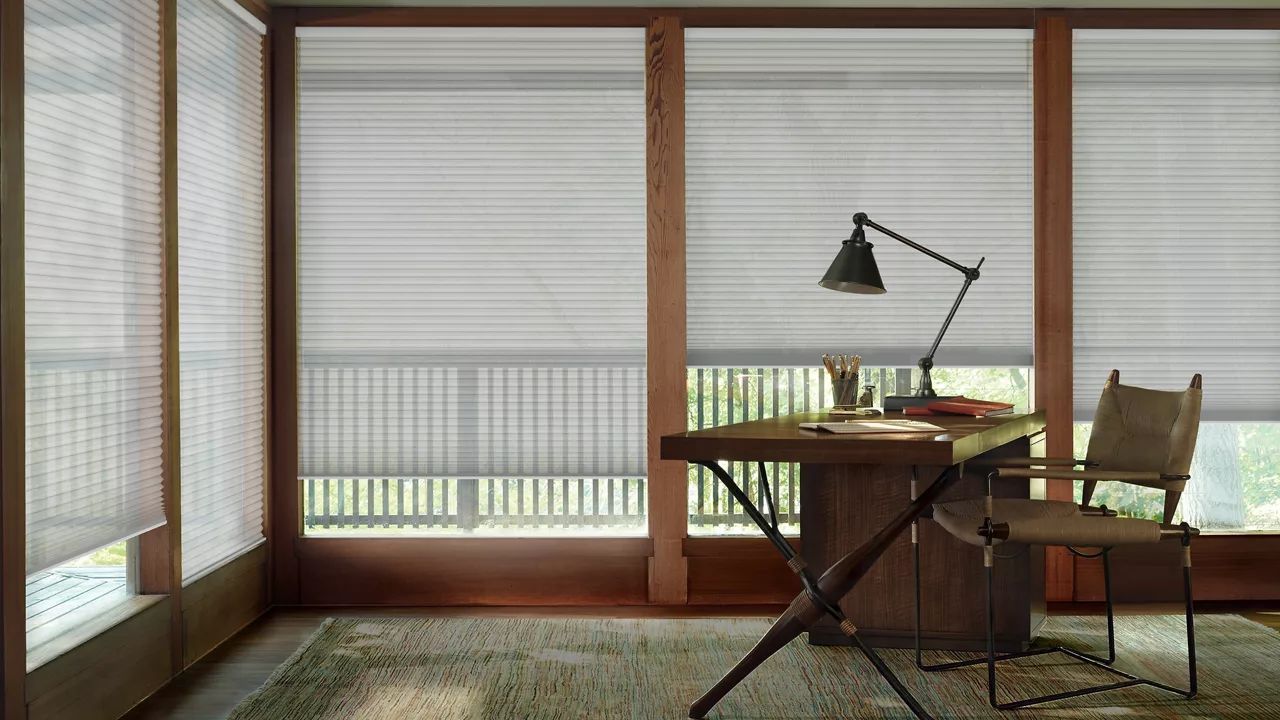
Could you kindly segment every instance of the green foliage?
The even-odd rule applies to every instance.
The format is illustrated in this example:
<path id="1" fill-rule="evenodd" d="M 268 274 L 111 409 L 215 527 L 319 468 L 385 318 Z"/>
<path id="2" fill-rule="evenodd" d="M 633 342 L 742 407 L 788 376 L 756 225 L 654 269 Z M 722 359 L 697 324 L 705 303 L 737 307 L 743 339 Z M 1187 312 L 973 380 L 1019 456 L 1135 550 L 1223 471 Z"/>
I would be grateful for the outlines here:
<path id="1" fill-rule="evenodd" d="M 1237 530 L 1280 530 L 1280 423 L 1242 423 L 1236 425 L 1239 442 L 1238 466 L 1242 481 L 1245 507 L 1245 524 Z M 1099 483 L 1092 501 L 1094 505 L 1104 504 L 1124 515 L 1159 520 L 1163 518 L 1163 491 L 1120 483 Z M 1077 459 L 1085 457 L 1091 430 L 1090 423 L 1077 423 L 1074 427 L 1074 448 Z M 1192 478 L 1192 482 L 1212 482 L 1212 469 L 1209 477 Z M 1081 499 L 1082 489 L 1078 483 L 1075 489 L 1077 502 Z"/>
<path id="2" fill-rule="evenodd" d="M 127 541 L 122 541 L 116 544 L 99 550 L 65 564 L 66 567 L 113 567 L 124 566 L 127 561 Z"/>

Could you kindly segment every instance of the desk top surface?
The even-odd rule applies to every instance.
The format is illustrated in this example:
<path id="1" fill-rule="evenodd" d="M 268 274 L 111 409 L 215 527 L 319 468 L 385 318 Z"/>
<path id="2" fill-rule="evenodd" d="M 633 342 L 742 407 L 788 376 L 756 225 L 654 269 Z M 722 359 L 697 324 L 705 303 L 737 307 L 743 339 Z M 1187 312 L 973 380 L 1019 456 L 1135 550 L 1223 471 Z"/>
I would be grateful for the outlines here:
<path id="1" fill-rule="evenodd" d="M 719 460 L 783 462 L 949 465 L 964 461 L 1019 438 L 1041 431 L 1045 426 L 1044 411 L 984 418 L 957 416 L 933 416 L 917 418 L 945 428 L 943 433 L 914 432 L 874 434 L 837 434 L 801 429 L 800 423 L 845 421 L 848 416 L 830 416 L 824 412 L 800 413 L 669 435 L 661 438 L 660 455 L 663 460 Z M 865 420 L 904 419 L 900 412 Z"/>

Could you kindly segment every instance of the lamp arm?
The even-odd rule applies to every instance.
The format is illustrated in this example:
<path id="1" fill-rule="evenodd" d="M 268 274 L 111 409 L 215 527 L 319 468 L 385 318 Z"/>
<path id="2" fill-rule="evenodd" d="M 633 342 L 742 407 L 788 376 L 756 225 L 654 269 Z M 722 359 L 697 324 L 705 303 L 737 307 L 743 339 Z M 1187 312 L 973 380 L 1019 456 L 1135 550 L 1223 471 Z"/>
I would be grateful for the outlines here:
<path id="1" fill-rule="evenodd" d="M 932 366 L 932 359 L 952 321 L 969 288 L 976 278 L 972 275 L 966 274 L 965 280 L 954 302 L 925 358 Z M 979 270 L 985 258 L 981 258 L 977 266 L 973 270 Z"/>
<path id="2" fill-rule="evenodd" d="M 855 225 L 865 224 L 892 238 L 961 272 L 968 276 L 973 275 L 972 279 L 976 281 L 976 268 L 969 268 L 948 258 L 893 231 L 888 229 L 869 219 L 865 213 L 858 213 L 854 215 Z"/>
<path id="3" fill-rule="evenodd" d="M 915 394 L 918 397 L 937 397 L 931 382 L 931 370 L 933 366 L 933 358 L 969 288 L 980 276 L 980 268 L 986 257 L 980 259 L 976 267 L 970 268 L 956 262 L 870 220 L 865 213 L 856 213 L 853 218 L 856 226 L 860 231 L 862 225 L 867 225 L 890 237 L 963 273 L 965 280 L 936 337 L 927 354 L 919 360 L 918 365 L 921 371 L 920 385 Z"/>

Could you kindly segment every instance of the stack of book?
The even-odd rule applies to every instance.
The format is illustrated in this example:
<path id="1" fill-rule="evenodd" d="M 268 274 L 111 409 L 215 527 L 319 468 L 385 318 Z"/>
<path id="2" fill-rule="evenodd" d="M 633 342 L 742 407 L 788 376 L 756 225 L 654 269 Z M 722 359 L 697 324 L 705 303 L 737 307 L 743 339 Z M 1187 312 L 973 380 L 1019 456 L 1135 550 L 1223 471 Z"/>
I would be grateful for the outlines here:
<path id="1" fill-rule="evenodd" d="M 942 398 L 921 406 L 907 407 L 902 410 L 905 415 L 959 415 L 981 417 L 988 417 L 1014 413 L 1014 406 L 1009 403 L 971 399 L 962 396 L 947 398 Z"/>

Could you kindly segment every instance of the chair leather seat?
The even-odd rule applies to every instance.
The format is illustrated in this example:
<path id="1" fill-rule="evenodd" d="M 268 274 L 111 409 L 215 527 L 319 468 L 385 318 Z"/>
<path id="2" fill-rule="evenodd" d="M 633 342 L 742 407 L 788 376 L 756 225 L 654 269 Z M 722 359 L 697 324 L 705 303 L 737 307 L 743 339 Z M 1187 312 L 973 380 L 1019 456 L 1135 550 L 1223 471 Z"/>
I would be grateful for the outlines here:
<path id="1" fill-rule="evenodd" d="M 1146 519 L 1084 515 L 1073 502 L 1005 498 L 994 498 L 992 522 L 1007 524 L 1009 528 L 1009 542 L 1049 545 L 1100 547 L 1161 542 L 1160 523 Z M 935 504 L 933 518 L 952 535 L 970 544 L 983 545 L 986 539 L 977 533 L 985 518 L 985 499 L 979 498 Z"/>
<path id="2" fill-rule="evenodd" d="M 974 498 L 935 504 L 933 508 L 933 519 L 951 534 L 965 542 L 976 545 L 985 545 L 985 539 L 976 532 L 982 525 L 986 516 L 985 509 L 985 498 Z M 993 523 L 1006 523 L 1018 521 L 1034 521 L 1077 516 L 1081 516 L 1078 506 L 1074 502 L 1010 498 L 993 498 Z"/>

